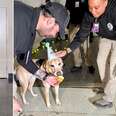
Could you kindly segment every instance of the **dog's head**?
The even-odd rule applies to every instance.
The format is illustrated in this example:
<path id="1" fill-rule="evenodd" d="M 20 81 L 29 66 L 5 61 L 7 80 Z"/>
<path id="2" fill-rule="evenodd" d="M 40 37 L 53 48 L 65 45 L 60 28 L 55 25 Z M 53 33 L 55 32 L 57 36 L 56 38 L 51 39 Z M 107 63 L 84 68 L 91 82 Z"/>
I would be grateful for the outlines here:
<path id="1" fill-rule="evenodd" d="M 63 75 L 63 70 L 62 72 L 63 68 L 63 62 L 61 58 L 53 58 L 55 59 L 47 60 L 45 62 L 44 67 L 45 71 L 49 74 L 50 73 L 51 74 L 55 74 L 53 75 L 57 76 Z"/>

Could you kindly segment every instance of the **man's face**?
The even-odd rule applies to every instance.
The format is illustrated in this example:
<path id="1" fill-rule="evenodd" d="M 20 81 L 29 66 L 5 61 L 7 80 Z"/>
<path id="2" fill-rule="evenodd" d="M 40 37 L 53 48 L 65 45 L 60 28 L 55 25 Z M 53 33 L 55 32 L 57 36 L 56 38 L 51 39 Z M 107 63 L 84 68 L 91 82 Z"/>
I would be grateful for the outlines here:
<path id="1" fill-rule="evenodd" d="M 105 11 L 107 4 L 108 0 L 88 0 L 89 10 L 95 18 L 97 18 L 101 16 Z"/>
<path id="2" fill-rule="evenodd" d="M 55 38 L 57 35 L 59 31 L 59 25 L 55 22 L 55 18 L 51 17 L 46 17 L 44 21 L 43 19 L 43 22 L 41 26 L 37 31 L 39 32 L 40 36 L 51 38 Z"/>

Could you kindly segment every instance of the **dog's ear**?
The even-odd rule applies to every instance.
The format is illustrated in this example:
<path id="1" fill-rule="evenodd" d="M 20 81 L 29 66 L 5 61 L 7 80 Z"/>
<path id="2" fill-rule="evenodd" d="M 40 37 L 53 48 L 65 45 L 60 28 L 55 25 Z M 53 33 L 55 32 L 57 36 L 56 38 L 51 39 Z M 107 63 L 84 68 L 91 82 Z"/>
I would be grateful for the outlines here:
<path id="1" fill-rule="evenodd" d="M 64 64 L 62 59 L 60 58 L 58 59 L 61 67 L 63 67 Z"/>
<path id="2" fill-rule="evenodd" d="M 50 66 L 50 61 L 48 60 L 47 59 L 44 65 L 45 69 L 47 73 L 51 73 L 52 71 L 52 70 Z"/>

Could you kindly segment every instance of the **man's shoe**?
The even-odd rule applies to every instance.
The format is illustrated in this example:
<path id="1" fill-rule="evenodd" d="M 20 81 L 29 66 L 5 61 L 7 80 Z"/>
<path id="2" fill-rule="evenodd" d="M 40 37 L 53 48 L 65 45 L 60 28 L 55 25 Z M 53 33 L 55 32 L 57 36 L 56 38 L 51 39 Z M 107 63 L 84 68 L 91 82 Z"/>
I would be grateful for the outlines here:
<path id="1" fill-rule="evenodd" d="M 95 106 L 105 108 L 111 108 L 113 106 L 112 102 L 109 102 L 103 99 L 99 99 L 101 100 L 98 100 L 92 103 L 95 105 Z"/>
<path id="2" fill-rule="evenodd" d="M 78 66 L 74 66 L 71 68 L 71 72 L 81 72 L 82 70 L 82 66 L 76 67 Z"/>
<path id="3" fill-rule="evenodd" d="M 88 72 L 92 74 L 96 73 L 95 72 L 95 68 L 91 65 L 92 66 L 88 66 Z"/>

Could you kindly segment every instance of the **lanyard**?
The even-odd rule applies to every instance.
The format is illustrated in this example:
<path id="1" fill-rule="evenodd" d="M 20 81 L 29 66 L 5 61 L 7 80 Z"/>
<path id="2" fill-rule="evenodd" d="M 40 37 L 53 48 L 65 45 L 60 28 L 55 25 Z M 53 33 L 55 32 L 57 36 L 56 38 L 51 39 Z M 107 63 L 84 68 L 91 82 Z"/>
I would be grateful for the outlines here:
<path id="1" fill-rule="evenodd" d="M 92 27 L 91 32 L 96 33 L 100 32 L 99 31 L 99 23 L 96 18 L 95 20 Z"/>

